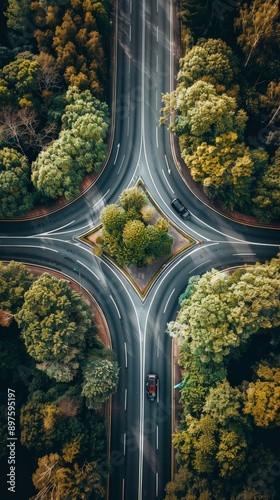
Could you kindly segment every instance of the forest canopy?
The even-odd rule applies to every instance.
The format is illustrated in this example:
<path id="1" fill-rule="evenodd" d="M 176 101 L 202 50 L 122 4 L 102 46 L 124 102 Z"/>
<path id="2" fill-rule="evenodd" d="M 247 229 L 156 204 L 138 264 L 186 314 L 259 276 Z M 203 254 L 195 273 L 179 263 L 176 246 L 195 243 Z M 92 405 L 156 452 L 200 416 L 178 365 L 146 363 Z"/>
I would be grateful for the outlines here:
<path id="1" fill-rule="evenodd" d="M 78 195 L 84 175 L 100 169 L 106 159 L 109 118 L 108 108 L 105 102 L 108 96 L 108 76 L 107 57 L 109 34 L 109 5 L 107 0 L 64 0 L 60 2 L 5 0 L 1 5 L 2 13 L 1 20 L 4 28 L 0 36 L 0 152 L 5 160 L 8 154 L 19 160 L 0 162 L 0 190 L 3 194 L 0 204 L 0 217 L 7 218 L 20 216 L 37 204 L 49 203 L 61 196 L 69 200 Z M 16 196 L 19 189 L 24 196 Z M 72 118 L 68 119 L 69 112 Z"/>
<path id="2" fill-rule="evenodd" d="M 87 498 L 91 493 L 97 498 L 104 498 L 108 465 L 105 426 L 102 410 L 109 396 L 117 390 L 119 369 L 114 352 L 103 344 L 98 335 L 90 303 L 79 293 L 69 286 L 69 282 L 46 273 L 36 277 L 24 264 L 12 261 L 7 264 L 0 261 L 0 368 L 1 374 L 0 409 L 1 470 L 6 470 L 7 464 L 6 446 L 7 430 L 6 400 L 7 396 L 6 388 L 11 386 L 16 393 L 18 441 L 17 458 L 26 466 L 26 475 L 21 478 L 23 490 L 31 492 L 25 498 L 35 493 L 34 487 L 42 494 L 50 488 L 58 495 L 69 498 Z M 48 468 L 51 463 L 53 468 L 52 473 Z"/>
<path id="3" fill-rule="evenodd" d="M 185 291 L 180 297 L 181 308 L 175 321 L 168 324 L 168 333 L 177 339 L 179 346 L 179 361 L 182 373 L 181 401 L 182 409 L 180 424 L 173 437 L 179 469 L 172 482 L 168 483 L 166 489 L 166 500 L 185 498 L 233 499 L 238 497 L 247 498 L 279 498 L 279 463 L 278 456 L 280 400 L 279 384 L 280 368 L 280 344 L 279 340 L 280 322 L 280 255 L 263 264 L 247 265 L 228 275 L 214 269 L 201 276 L 195 276 L 191 278 Z"/>
<path id="4" fill-rule="evenodd" d="M 272 0 L 253 0 L 249 3 L 182 0 L 180 14 L 183 25 L 183 45 L 186 51 L 180 61 L 176 90 L 163 96 L 163 103 L 161 123 L 167 125 L 169 130 L 178 136 L 181 155 L 193 179 L 201 184 L 205 193 L 211 200 L 221 203 L 226 208 L 257 217 L 262 222 L 280 221 L 280 174 L 278 161 L 280 140 L 280 67 L 279 62 L 280 38 L 279 34 L 280 18 L 279 3 Z"/>

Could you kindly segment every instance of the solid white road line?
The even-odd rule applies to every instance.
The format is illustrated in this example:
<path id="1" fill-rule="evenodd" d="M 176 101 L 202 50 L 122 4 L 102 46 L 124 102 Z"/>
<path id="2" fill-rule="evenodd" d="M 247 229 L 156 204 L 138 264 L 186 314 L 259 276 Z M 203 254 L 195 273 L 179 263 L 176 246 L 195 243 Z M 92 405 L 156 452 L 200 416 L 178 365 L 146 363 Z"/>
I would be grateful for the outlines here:
<path id="1" fill-rule="evenodd" d="M 92 206 L 92 208 L 96 207 L 107 195 L 109 193 L 110 189 L 108 189 L 106 193 Z"/>
<path id="2" fill-rule="evenodd" d="M 200 267 L 211 261 L 213 259 L 210 259 L 198 265 L 191 270 L 188 274 L 190 274 L 195 270 Z"/>
<path id="3" fill-rule="evenodd" d="M 94 275 L 96 279 L 100 281 L 100 278 L 87 266 L 83 263 L 81 261 L 77 260 L 78 263 L 84 267 Z"/>
<path id="4" fill-rule="evenodd" d="M 254 253 L 236 253 L 231 255 L 235 256 L 242 256 L 257 255 Z"/>
<path id="5" fill-rule="evenodd" d="M 119 310 L 115 301 L 113 297 L 112 296 L 111 294 L 110 297 L 113 303 L 114 304 L 117 311 L 117 313 L 119 317 L 120 320 L 121 318 L 121 316 Z"/>
<path id="6" fill-rule="evenodd" d="M 166 177 L 166 175 L 163 169 L 162 168 L 162 172 L 167 184 L 168 184 L 169 187 L 172 193 L 174 194 L 174 191 L 171 186 Z"/>
<path id="7" fill-rule="evenodd" d="M 167 300 L 166 304 L 165 305 L 163 313 L 164 312 L 165 314 L 166 310 L 166 309 L 170 300 L 171 297 L 175 290 L 175 288 L 174 288 L 171 293 Z"/>
<path id="8" fill-rule="evenodd" d="M 55 232 L 59 231 L 64 228 L 74 223 L 76 221 L 74 220 L 58 228 L 51 230 L 47 232 L 41 233 L 36 233 L 39 235 L 45 235 L 45 234 L 47 235 L 52 233 Z"/>

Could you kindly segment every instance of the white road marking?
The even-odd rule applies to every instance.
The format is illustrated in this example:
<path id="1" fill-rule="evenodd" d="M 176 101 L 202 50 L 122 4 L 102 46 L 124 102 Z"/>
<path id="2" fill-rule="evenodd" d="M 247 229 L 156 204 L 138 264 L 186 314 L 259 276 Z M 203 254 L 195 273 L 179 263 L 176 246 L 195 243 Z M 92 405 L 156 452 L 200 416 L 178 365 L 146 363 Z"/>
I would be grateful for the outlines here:
<path id="1" fill-rule="evenodd" d="M 126 342 L 124 342 L 124 346 L 125 358 L 125 367 L 126 369 L 128 365 L 127 362 L 127 346 Z"/>
<path id="2" fill-rule="evenodd" d="M 172 193 L 174 194 L 174 191 L 171 186 L 166 177 L 166 175 L 163 169 L 162 168 L 162 172 L 167 184 L 168 184 L 169 187 Z"/>
<path id="3" fill-rule="evenodd" d="M 171 169 L 170 169 L 166 155 L 164 155 L 166 164 L 167 166 L 168 174 L 172 173 L 171 172 Z"/>
<path id="4" fill-rule="evenodd" d="M 38 248 L 42 250 L 42 249 L 52 251 L 56 253 L 59 253 L 57 249 L 56 251 L 55 249 L 43 246 L 29 245 L 13 245 L 14 247 L 29 248 Z M 7 247 L 7 246 L 10 247 L 10 245 L 5 245 L 7 244 L 2 245 L 2 243 L 0 246 Z"/>
<path id="5" fill-rule="evenodd" d="M 158 435 L 159 437 L 158 432 L 158 424 L 156 427 L 156 449 L 158 450 L 159 439 Z"/>
<path id="6" fill-rule="evenodd" d="M 188 274 L 190 274 L 195 270 L 200 267 L 209 262 L 211 262 L 212 259 L 210 259 L 198 265 L 189 272 Z"/>
<path id="7" fill-rule="evenodd" d="M 157 27 L 157 42 L 158 40 L 158 25 Z"/>
<path id="8" fill-rule="evenodd" d="M 157 149 L 159 147 L 158 142 L 158 128 L 156 125 L 156 143 Z"/>
<path id="9" fill-rule="evenodd" d="M 118 175 L 122 167 L 125 157 L 125 155 L 124 155 L 120 166 L 117 172 Z"/>
<path id="10" fill-rule="evenodd" d="M 91 207 L 94 208 L 107 196 L 107 195 L 110 191 L 110 189 L 108 189 L 106 193 Z"/>
<path id="11" fill-rule="evenodd" d="M 131 24 L 130 26 L 129 37 L 129 41 L 131 41 Z"/>
<path id="12" fill-rule="evenodd" d="M 158 472 L 156 472 L 156 497 L 158 497 Z"/>
<path id="13" fill-rule="evenodd" d="M 114 166 L 117 160 L 118 154 L 119 154 L 120 142 L 117 146 L 117 150 L 114 162 Z"/>
<path id="14" fill-rule="evenodd" d="M 171 297 L 173 294 L 175 290 L 175 288 L 174 288 L 171 293 L 167 300 L 166 304 L 165 305 L 163 313 L 164 312 L 165 314 L 166 310 L 166 309 L 171 298 Z"/>
<path id="15" fill-rule="evenodd" d="M 125 397 L 124 410 L 126 413 L 127 409 L 127 387 L 125 390 Z"/>
<path id="16" fill-rule="evenodd" d="M 126 453 L 126 433 L 124 433 L 124 444 L 123 455 L 127 454 Z"/>
<path id="17" fill-rule="evenodd" d="M 231 255 L 236 256 L 244 256 L 253 255 L 257 255 L 254 253 L 236 253 Z"/>
<path id="18" fill-rule="evenodd" d="M 121 316 L 119 310 L 115 301 L 113 297 L 112 296 L 111 294 L 110 297 L 113 303 L 114 304 L 117 311 L 117 313 L 119 317 L 120 320 L 121 318 Z"/>
<path id="19" fill-rule="evenodd" d="M 78 263 L 84 267 L 94 275 L 96 279 L 100 281 L 100 278 L 87 266 L 83 263 L 81 261 L 77 260 Z"/>
<path id="20" fill-rule="evenodd" d="M 64 228 L 74 223 L 76 221 L 74 220 L 58 228 L 48 231 L 44 233 L 38 233 L 38 235 L 41 235 L 50 234 L 54 232 L 59 231 Z"/>

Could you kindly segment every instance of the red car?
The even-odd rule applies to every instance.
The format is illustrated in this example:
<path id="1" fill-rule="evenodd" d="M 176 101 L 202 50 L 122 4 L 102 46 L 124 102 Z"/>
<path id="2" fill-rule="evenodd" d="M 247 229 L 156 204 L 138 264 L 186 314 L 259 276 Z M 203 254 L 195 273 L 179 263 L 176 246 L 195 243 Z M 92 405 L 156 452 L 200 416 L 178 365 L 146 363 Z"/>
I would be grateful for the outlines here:
<path id="1" fill-rule="evenodd" d="M 146 390 L 147 396 L 149 400 L 153 401 L 155 400 L 157 396 L 157 392 L 158 378 L 156 374 L 148 374 L 146 378 Z"/>

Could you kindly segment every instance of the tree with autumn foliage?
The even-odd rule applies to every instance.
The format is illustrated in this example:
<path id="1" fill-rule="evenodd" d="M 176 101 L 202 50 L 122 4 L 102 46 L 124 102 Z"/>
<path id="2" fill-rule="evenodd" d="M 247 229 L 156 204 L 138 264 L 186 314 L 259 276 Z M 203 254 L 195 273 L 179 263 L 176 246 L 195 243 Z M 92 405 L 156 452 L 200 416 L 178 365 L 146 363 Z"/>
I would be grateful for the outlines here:
<path id="1" fill-rule="evenodd" d="M 168 234 L 169 222 L 162 218 L 156 220 L 154 224 L 150 224 L 154 213 L 153 207 L 149 206 L 148 200 L 142 190 L 136 187 L 123 191 L 120 196 L 120 204 L 107 205 L 101 214 L 102 230 L 102 235 L 99 246 L 97 244 L 97 253 L 100 249 L 106 252 L 120 264 L 129 266 L 134 264 L 141 267 L 152 262 L 154 259 L 167 256 L 171 251 L 173 241 L 173 237 Z"/>
<path id="2" fill-rule="evenodd" d="M 257 427 L 280 427 L 280 360 L 278 357 L 278 362 L 271 366 L 267 363 L 259 365 L 256 370 L 254 382 L 250 382 L 246 390 L 244 413 L 252 416 Z"/>
<path id="3" fill-rule="evenodd" d="M 181 406 L 181 421 L 173 437 L 179 469 L 174 479 L 166 488 L 166 500 L 177 499 L 175 492 L 195 498 L 216 498 L 218 490 L 220 498 L 257 498 L 259 479 L 273 473 L 277 459 L 271 448 L 255 441 L 255 429 L 259 426 L 268 431 L 279 426 L 279 346 L 278 331 L 280 323 L 280 287 L 280 255 L 268 262 L 244 267 L 227 276 L 214 270 L 200 277 L 195 276 L 180 299 L 181 309 L 175 322 L 169 324 L 169 332 L 176 337 L 179 343 L 179 362 L 182 369 Z M 231 361 L 238 360 L 241 371 L 247 360 L 246 344 L 254 345 L 254 339 L 259 338 L 261 333 L 265 344 L 269 343 L 268 352 L 276 352 L 267 360 L 261 360 L 256 364 L 252 381 L 244 380 L 238 387 L 229 382 L 232 375 Z M 262 498 L 277 498 L 277 483 L 262 481 Z"/>
<path id="4" fill-rule="evenodd" d="M 89 89 L 95 97 L 103 98 L 106 87 L 106 78 L 107 72 L 104 48 L 106 44 L 109 23 L 107 1 L 96 2 L 84 0 L 67 1 L 59 5 L 32 1 L 31 5 L 37 24 L 42 24 L 34 33 L 40 52 L 46 52 L 55 56 L 57 63 L 63 74 L 66 85 L 76 86 L 81 90 Z"/>
<path id="5" fill-rule="evenodd" d="M 240 33 L 237 40 L 243 51 L 245 56 L 244 66 L 247 66 L 251 59 L 257 59 L 259 54 L 272 42 L 273 44 L 275 37 L 277 40 L 278 34 L 280 17 L 279 6 L 279 2 L 272 0 L 253 0 L 253 2 L 241 5 L 239 11 L 239 16 L 235 20 L 235 26 Z"/>
<path id="6" fill-rule="evenodd" d="M 38 460 L 38 467 L 32 478 L 35 487 L 39 492 L 40 495 L 44 495 L 50 489 L 55 498 L 74 498 L 78 500 L 85 500 L 93 494 L 95 499 L 104 498 L 105 494 L 105 488 L 103 483 L 103 479 L 98 471 L 98 464 L 95 462 L 85 462 L 81 467 L 77 462 L 69 463 L 57 453 L 51 453 L 50 455 L 46 455 Z"/>

